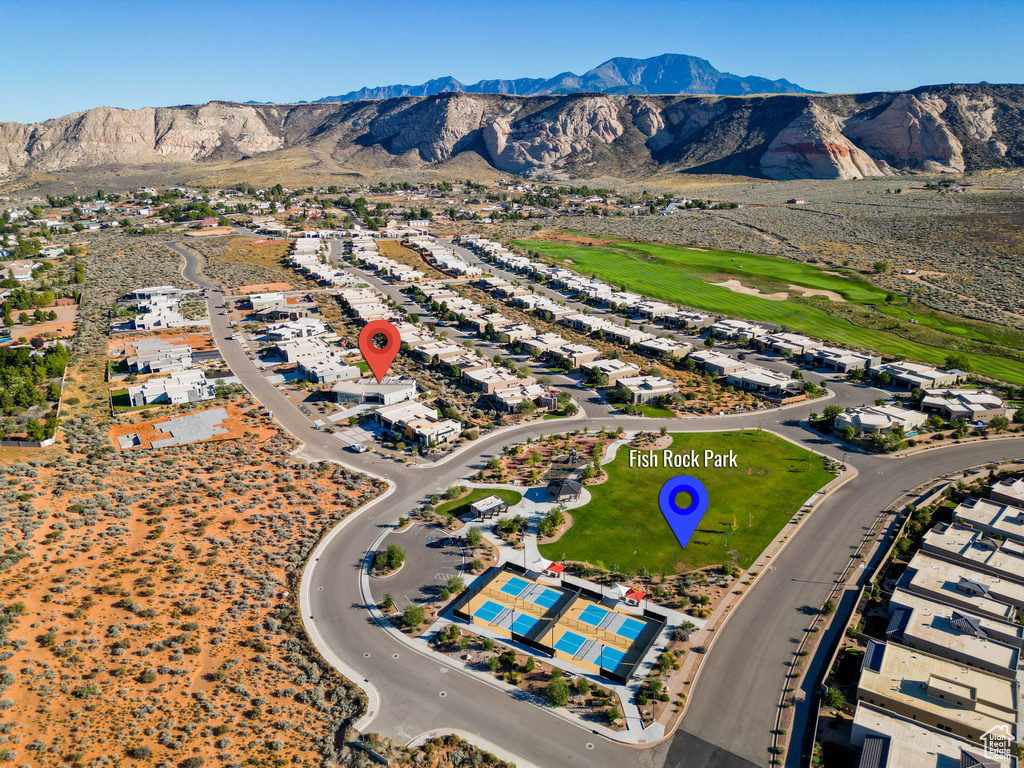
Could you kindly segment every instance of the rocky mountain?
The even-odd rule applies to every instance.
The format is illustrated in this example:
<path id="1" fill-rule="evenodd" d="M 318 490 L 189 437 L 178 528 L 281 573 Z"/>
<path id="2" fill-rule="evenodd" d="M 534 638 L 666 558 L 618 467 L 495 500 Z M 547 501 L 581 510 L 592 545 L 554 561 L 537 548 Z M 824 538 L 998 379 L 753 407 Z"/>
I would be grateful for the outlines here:
<path id="1" fill-rule="evenodd" d="M 1024 85 L 935 85 L 905 92 L 834 95 L 715 96 L 582 94 L 534 96 L 448 92 L 432 96 L 368 101 L 286 105 L 262 105 L 213 102 L 204 105 L 128 110 L 103 107 L 32 125 L 0 122 L 0 177 L 7 180 L 28 173 L 59 173 L 99 167 L 180 169 L 184 175 L 207 165 L 242 180 L 252 164 L 336 174 L 368 175 L 428 169 L 458 174 L 470 166 L 541 178 L 647 178 L 672 172 L 723 173 L 783 179 L 805 178 L 842 179 L 921 172 L 948 172 L 1024 165 Z"/>
<path id="2" fill-rule="evenodd" d="M 583 93 L 648 94 L 702 94 L 739 95 L 755 93 L 814 93 L 784 79 L 774 80 L 756 76 L 741 76 L 720 72 L 705 59 L 682 54 L 665 54 L 644 59 L 616 57 L 581 75 L 565 72 L 548 79 L 534 78 L 483 80 L 473 84 L 464 84 L 450 76 L 431 80 L 419 85 L 392 85 L 361 89 L 344 94 L 320 99 L 315 103 L 397 98 L 411 96 L 429 96 L 446 92 L 489 93 L 513 95 L 543 95 Z"/>

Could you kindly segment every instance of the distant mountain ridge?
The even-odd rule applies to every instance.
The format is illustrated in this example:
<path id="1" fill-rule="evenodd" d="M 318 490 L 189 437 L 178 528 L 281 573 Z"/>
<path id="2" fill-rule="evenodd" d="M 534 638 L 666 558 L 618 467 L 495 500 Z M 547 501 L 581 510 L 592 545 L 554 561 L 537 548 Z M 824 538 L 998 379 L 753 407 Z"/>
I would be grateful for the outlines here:
<path id="1" fill-rule="evenodd" d="M 908 91 L 824 95 L 790 94 L 736 96 L 573 93 L 532 96 L 447 92 L 429 96 L 348 102 L 256 105 L 225 102 L 130 110 L 100 107 L 35 124 L 0 123 L 0 183 L 27 174 L 50 174 L 104 167 L 121 170 L 160 167 L 177 172 L 197 172 L 203 164 L 220 167 L 226 178 L 245 179 L 249 169 L 272 168 L 373 178 L 392 172 L 440 172 L 463 178 L 469 169 L 552 179 L 614 177 L 638 180 L 672 173 L 724 174 L 782 179 L 844 179 L 924 173 L 960 173 L 976 169 L 1024 167 L 1024 85 L 948 84 L 925 86 Z"/>
<path id="2" fill-rule="evenodd" d="M 541 95 L 563 95 L 577 93 L 735 95 L 758 94 L 808 94 L 821 92 L 808 90 L 785 79 L 773 80 L 758 76 L 740 76 L 719 71 L 705 59 L 689 55 L 668 53 L 645 59 L 615 57 L 581 75 L 564 72 L 549 78 L 533 78 L 482 80 L 473 84 L 465 84 L 450 76 L 430 80 L 419 85 L 391 85 L 361 89 L 344 94 L 319 99 L 312 103 L 341 102 L 429 96 L 447 92 L 482 93 L 528 96 Z"/>

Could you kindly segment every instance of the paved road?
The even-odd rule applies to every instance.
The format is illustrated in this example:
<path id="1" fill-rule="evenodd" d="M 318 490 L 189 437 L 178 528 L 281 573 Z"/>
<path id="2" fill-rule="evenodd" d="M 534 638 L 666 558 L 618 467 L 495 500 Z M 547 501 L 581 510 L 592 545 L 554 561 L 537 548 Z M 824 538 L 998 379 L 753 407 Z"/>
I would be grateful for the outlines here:
<path id="1" fill-rule="evenodd" d="M 300 455 L 311 460 L 329 459 L 378 476 L 388 475 L 394 489 L 389 496 L 363 509 L 325 546 L 307 579 L 312 614 L 305 616 L 340 660 L 363 675 L 353 682 L 374 686 L 382 704 L 369 729 L 402 741 L 433 729 L 458 728 L 477 734 L 539 766 L 664 766 L 671 768 L 741 768 L 766 765 L 778 700 L 797 639 L 808 623 L 807 607 L 819 608 L 879 511 L 922 481 L 962 467 L 1024 455 L 1021 440 L 974 443 L 898 459 L 859 454 L 849 457 L 861 474 L 820 505 L 730 617 L 710 653 L 680 729 L 672 739 L 646 750 L 613 743 L 457 670 L 446 670 L 436 658 L 418 654 L 375 625 L 365 607 L 357 579 L 364 556 L 383 528 L 438 491 L 465 477 L 507 444 L 565 430 L 573 421 L 538 422 L 483 437 L 438 466 L 404 467 L 376 455 L 344 453 L 340 442 L 318 431 L 253 365 L 236 342 L 227 341 L 230 321 L 214 309 L 223 301 L 215 286 L 199 274 L 197 256 L 179 245 L 170 245 L 187 260 L 183 275 L 207 289 L 214 337 L 228 366 L 285 429 L 306 444 Z M 785 410 L 696 420 L 658 420 L 607 416 L 587 419 L 588 426 L 703 431 L 762 426 L 840 460 L 844 452 L 831 441 L 806 431 L 799 423 L 816 405 L 809 404 Z M 839 383 L 833 403 L 850 406 L 872 399 L 863 388 Z M 802 743 L 804 718 L 796 718 L 793 745 Z M 824 643 L 808 665 L 816 670 L 827 649 Z M 787 756 L 787 765 L 798 765 L 799 748 Z"/>

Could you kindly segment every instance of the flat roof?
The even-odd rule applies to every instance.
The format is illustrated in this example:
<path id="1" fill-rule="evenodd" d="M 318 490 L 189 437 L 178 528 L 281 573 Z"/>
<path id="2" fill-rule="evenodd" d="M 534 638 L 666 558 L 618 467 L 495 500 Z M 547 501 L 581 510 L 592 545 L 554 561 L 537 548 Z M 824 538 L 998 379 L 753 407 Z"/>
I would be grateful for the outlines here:
<path id="1" fill-rule="evenodd" d="M 992 494 L 1000 494 L 1004 497 L 1013 498 L 1024 503 L 1024 479 L 1019 478 L 1015 479 L 1010 478 L 995 484 L 991 487 Z"/>
<path id="2" fill-rule="evenodd" d="M 912 647 L 915 639 L 924 640 L 934 647 L 928 651 L 944 657 L 982 659 L 990 666 L 1002 668 L 1014 675 L 1020 655 L 1020 649 L 994 639 L 982 637 L 958 629 L 952 625 L 954 614 L 960 614 L 957 610 L 912 594 L 899 590 L 899 599 L 894 595 L 891 601 L 892 606 L 904 606 L 910 609 L 901 632 L 903 644 Z M 986 620 L 981 617 L 970 617 L 975 620 L 982 630 L 998 631 L 997 622 Z"/>
<path id="3" fill-rule="evenodd" d="M 1011 768 L 1012 762 L 1008 759 L 985 755 L 983 748 L 976 744 L 899 716 L 863 702 L 858 702 L 853 722 L 853 742 L 860 745 L 866 736 L 882 737 L 888 741 L 888 757 L 884 768 L 950 768 L 961 765 L 961 755 L 964 751 L 973 756 L 987 758 L 1000 768 Z"/>
<path id="4" fill-rule="evenodd" d="M 923 538 L 924 550 L 941 552 L 945 557 L 964 562 L 985 572 L 990 572 L 1007 579 L 1017 581 L 1024 581 L 1024 550 L 1019 542 L 1008 541 L 999 542 L 991 538 L 982 531 L 952 524 L 942 529 L 934 528 L 928 531 Z"/>
<path id="5" fill-rule="evenodd" d="M 884 647 L 877 672 L 867 665 L 862 667 L 859 688 L 860 695 L 874 695 L 944 719 L 960 721 L 964 727 L 983 733 L 1001 725 L 1007 725 L 1016 733 L 1016 712 L 1017 692 L 1015 683 L 988 673 L 889 642 Z M 947 692 L 945 699 L 928 693 L 929 689 L 938 692 Z M 956 704 L 957 698 L 963 698 L 964 705 Z"/>
<path id="6" fill-rule="evenodd" d="M 958 520 L 987 529 L 1007 537 L 1024 540 L 1024 509 L 1018 507 L 981 498 L 968 498 L 957 506 L 953 513 L 953 519 Z"/>
<path id="7" fill-rule="evenodd" d="M 1008 593 L 1019 601 L 1024 600 L 1024 586 L 1010 582 L 965 566 L 939 559 L 919 551 L 914 557 L 900 580 L 899 585 L 912 591 L 929 593 L 942 597 L 938 598 L 953 605 L 969 605 L 972 609 L 997 618 L 1013 618 L 1016 612 L 1012 605 L 1000 599 L 1002 594 Z M 958 588 L 962 578 L 989 588 L 988 596 L 975 595 Z"/>
<path id="8" fill-rule="evenodd" d="M 1001 638 L 1003 642 L 1019 646 L 1024 645 L 1024 627 L 1018 624 L 974 614 L 967 610 L 955 607 L 929 597 L 910 592 L 904 589 L 896 588 L 890 601 L 892 605 L 903 605 L 932 615 L 952 618 L 953 613 L 970 616 L 976 619 L 981 629 L 993 638 Z"/>

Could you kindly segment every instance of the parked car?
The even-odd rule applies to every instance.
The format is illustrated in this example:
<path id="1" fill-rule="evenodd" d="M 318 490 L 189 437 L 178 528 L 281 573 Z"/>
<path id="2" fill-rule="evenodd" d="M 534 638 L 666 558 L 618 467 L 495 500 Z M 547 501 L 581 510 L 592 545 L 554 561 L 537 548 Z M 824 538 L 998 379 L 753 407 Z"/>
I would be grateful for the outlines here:
<path id="1" fill-rule="evenodd" d="M 348 450 L 354 453 L 362 453 L 367 451 L 368 449 L 365 445 L 357 443 L 358 444 L 353 444 L 348 447 Z"/>

